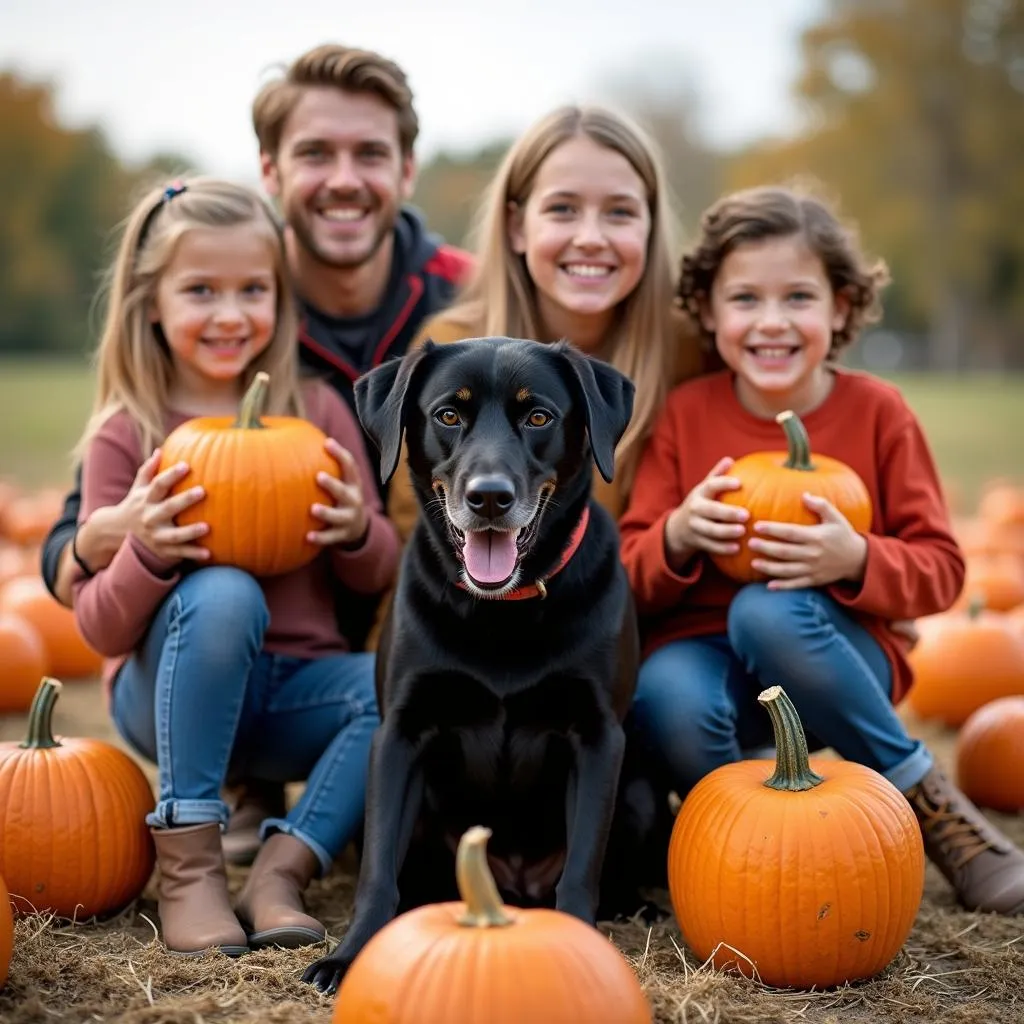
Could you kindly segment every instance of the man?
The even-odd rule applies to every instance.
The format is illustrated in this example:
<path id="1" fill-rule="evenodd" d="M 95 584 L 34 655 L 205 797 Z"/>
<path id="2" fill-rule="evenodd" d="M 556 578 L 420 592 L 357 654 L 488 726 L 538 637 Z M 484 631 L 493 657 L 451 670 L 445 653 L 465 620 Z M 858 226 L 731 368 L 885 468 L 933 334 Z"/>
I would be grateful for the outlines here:
<path id="1" fill-rule="evenodd" d="M 260 148 L 261 179 L 268 194 L 278 202 L 284 219 L 287 257 L 301 302 L 300 360 L 308 371 L 326 377 L 354 410 L 353 383 L 359 375 L 386 359 L 403 355 L 423 320 L 448 305 L 471 266 L 468 254 L 427 233 L 421 217 L 407 205 L 415 182 L 414 146 L 419 128 L 406 76 L 396 64 L 373 52 L 328 43 L 297 57 L 280 78 L 265 85 L 253 102 L 252 121 Z M 77 572 L 96 572 L 110 563 L 124 536 L 120 506 L 99 510 L 79 528 L 81 470 L 62 513 L 42 546 L 42 575 L 52 594 L 65 605 L 71 606 L 71 582 Z M 245 862 L 255 855 L 257 823 L 283 803 L 283 789 L 253 784 L 239 800 L 224 842 L 228 859 Z M 339 592 L 338 605 L 346 634 L 364 644 L 377 607 L 364 597 Z M 377 468 L 377 452 L 369 442 L 366 447 Z"/>

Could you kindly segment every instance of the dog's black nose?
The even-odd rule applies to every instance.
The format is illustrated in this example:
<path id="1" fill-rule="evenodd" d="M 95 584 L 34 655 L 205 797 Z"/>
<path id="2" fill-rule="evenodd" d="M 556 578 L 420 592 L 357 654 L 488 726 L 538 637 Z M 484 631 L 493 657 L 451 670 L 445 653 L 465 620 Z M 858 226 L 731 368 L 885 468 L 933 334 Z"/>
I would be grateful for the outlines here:
<path id="1" fill-rule="evenodd" d="M 492 519 L 499 518 L 508 512 L 515 500 L 514 486 L 508 477 L 498 474 L 475 476 L 468 481 L 465 494 L 465 501 L 476 514 Z"/>

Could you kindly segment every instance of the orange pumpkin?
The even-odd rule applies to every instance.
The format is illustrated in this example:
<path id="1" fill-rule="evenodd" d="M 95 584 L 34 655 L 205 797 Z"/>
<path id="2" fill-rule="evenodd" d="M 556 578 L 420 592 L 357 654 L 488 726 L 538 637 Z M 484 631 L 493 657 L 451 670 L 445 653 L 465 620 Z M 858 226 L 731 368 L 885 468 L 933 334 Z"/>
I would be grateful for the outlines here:
<path id="1" fill-rule="evenodd" d="M 5 985 L 8 975 L 13 946 L 13 918 L 10 900 L 4 880 L 0 876 L 0 990 Z"/>
<path id="2" fill-rule="evenodd" d="M 325 528 L 310 512 L 312 504 L 331 501 L 315 479 L 320 471 L 339 478 L 339 464 L 324 450 L 325 434 L 310 422 L 296 417 L 262 415 L 269 377 L 260 372 L 246 394 L 238 417 L 202 417 L 189 420 L 174 430 L 162 444 L 161 469 L 185 462 L 191 470 L 175 488 L 175 493 L 199 484 L 205 488 L 205 498 L 175 517 L 178 525 L 206 522 L 210 531 L 198 542 L 210 550 L 209 564 L 234 565 L 260 577 L 287 573 L 310 562 L 322 549 L 306 540 L 306 533 Z"/>
<path id="3" fill-rule="evenodd" d="M 102 658 L 86 642 L 78 628 L 73 612 L 59 603 L 48 591 L 41 577 L 33 575 L 16 577 L 0 587 L 0 613 L 13 614 L 31 623 L 42 641 L 47 657 L 47 673 L 69 679 L 95 676 L 101 670 Z"/>
<path id="4" fill-rule="evenodd" d="M 720 494 L 718 501 L 746 508 L 750 514 L 744 536 L 739 540 L 740 550 L 734 555 L 712 555 L 713 560 L 722 572 L 738 582 L 749 582 L 765 578 L 750 565 L 757 556 L 747 545 L 755 522 L 771 521 L 814 526 L 820 519 L 804 505 L 803 494 L 809 492 L 827 499 L 847 518 L 855 530 L 866 533 L 872 520 L 872 504 L 866 486 L 854 470 L 838 459 L 817 455 L 812 458 L 809 437 L 803 424 L 797 415 L 787 410 L 775 418 L 787 436 L 788 451 L 757 452 L 737 459 L 727 474 L 740 480 L 742 485 L 739 489 Z"/>
<path id="5" fill-rule="evenodd" d="M 1013 555 L 1005 555 L 969 556 L 966 562 L 966 578 L 961 594 L 954 607 L 966 609 L 972 599 L 978 599 L 991 611 L 1008 611 L 1024 603 L 1024 561 Z"/>
<path id="6" fill-rule="evenodd" d="M 920 629 L 920 640 L 907 657 L 915 678 L 906 700 L 907 706 L 922 719 L 935 718 L 952 727 L 959 727 L 978 708 L 1000 697 L 1024 694 L 1024 643 L 1010 620 L 1003 614 L 986 610 L 978 600 L 965 611 L 956 611 L 929 617 L 930 621 Z"/>
<path id="7" fill-rule="evenodd" d="M 880 774 L 854 762 L 808 757 L 805 735 L 795 708 L 780 687 L 772 686 L 757 698 L 772 716 L 778 760 L 747 760 L 725 765 L 708 774 L 689 792 L 675 820 L 668 856 L 669 889 L 676 916 L 686 942 L 698 958 L 781 987 L 828 987 L 875 976 L 896 956 L 910 932 L 920 904 L 924 881 L 924 851 L 920 827 L 906 798 Z"/>
<path id="8" fill-rule="evenodd" d="M 963 792 L 977 805 L 1011 813 L 1024 810 L 1024 696 L 1011 696 L 997 699 L 986 704 L 971 714 L 957 734 L 956 761 L 958 783 Z"/>
<path id="9" fill-rule="evenodd" d="M 23 712 L 29 708 L 41 677 L 46 673 L 47 661 L 45 648 L 37 632 L 27 621 L 15 615 L 0 615 L 0 713 Z"/>
<path id="10" fill-rule="evenodd" d="M 993 524 L 1014 524 L 1024 526 L 1024 487 L 1019 487 L 1006 480 L 994 480 L 986 487 L 978 504 L 978 513 L 981 518 Z"/>
<path id="11" fill-rule="evenodd" d="M 0 874 L 6 879 L 16 912 L 52 912 L 61 917 L 83 919 L 117 910 L 138 896 L 150 877 L 154 863 L 153 843 L 144 818 L 155 806 L 150 785 L 138 765 L 129 756 L 106 742 L 89 738 L 53 739 L 52 712 L 62 684 L 44 677 L 30 711 L 26 741 L 0 743 Z"/>
<path id="12" fill-rule="evenodd" d="M 463 835 L 457 851 L 456 875 L 462 902 L 427 905 L 398 916 L 373 937 L 353 963 L 339 988 L 333 1020 L 340 1022 L 372 1021 L 376 1024 L 516 1024 L 527 1021 L 549 1024 L 650 1024 L 651 1012 L 634 972 L 613 945 L 594 928 L 564 913 L 546 909 L 511 909 L 503 906 L 486 862 L 485 845 L 491 830 L 474 826 Z"/>

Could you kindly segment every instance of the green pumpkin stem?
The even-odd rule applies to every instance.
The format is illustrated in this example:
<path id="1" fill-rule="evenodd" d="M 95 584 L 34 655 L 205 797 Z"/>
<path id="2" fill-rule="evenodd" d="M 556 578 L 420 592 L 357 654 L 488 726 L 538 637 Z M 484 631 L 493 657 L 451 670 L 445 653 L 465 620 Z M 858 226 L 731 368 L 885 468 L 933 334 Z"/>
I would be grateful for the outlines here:
<path id="1" fill-rule="evenodd" d="M 777 755 L 775 773 L 764 783 L 767 787 L 782 791 L 800 792 L 810 790 L 825 780 L 810 767 L 805 733 L 795 707 L 783 689 L 778 685 L 767 688 L 759 694 L 758 701 L 768 712 L 772 721 Z"/>
<path id="2" fill-rule="evenodd" d="M 985 595 L 979 592 L 974 594 L 970 597 L 967 609 L 968 618 L 973 621 L 978 619 L 986 607 Z"/>
<path id="3" fill-rule="evenodd" d="M 776 421 L 782 428 L 786 436 L 788 448 L 788 457 L 784 464 L 785 468 L 794 469 L 800 471 L 814 471 L 815 467 L 811 459 L 811 450 L 809 436 L 800 418 L 789 409 L 776 415 Z"/>
<path id="4" fill-rule="evenodd" d="M 486 844 L 492 833 L 490 829 L 480 826 L 474 826 L 467 830 L 460 839 L 456 855 L 456 877 L 459 893 L 466 905 L 466 911 L 459 919 L 459 924 L 468 927 L 502 927 L 512 924 L 515 918 L 507 913 L 486 860 Z"/>
<path id="5" fill-rule="evenodd" d="M 261 418 L 265 411 L 269 382 L 269 375 L 264 371 L 258 371 L 243 397 L 235 427 L 242 429 L 260 429 L 264 428 Z"/>
<path id="6" fill-rule="evenodd" d="M 52 718 L 54 706 L 62 688 L 62 683 L 50 677 L 43 677 L 29 710 L 27 737 L 19 746 L 26 749 L 49 749 L 61 746 L 54 738 L 52 732 Z"/>

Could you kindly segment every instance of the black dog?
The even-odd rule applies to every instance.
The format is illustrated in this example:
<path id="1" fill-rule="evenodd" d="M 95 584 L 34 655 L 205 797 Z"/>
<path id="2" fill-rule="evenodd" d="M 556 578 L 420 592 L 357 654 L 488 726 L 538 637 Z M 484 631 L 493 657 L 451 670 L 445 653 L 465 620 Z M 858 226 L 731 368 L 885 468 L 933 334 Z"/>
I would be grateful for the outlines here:
<path id="1" fill-rule="evenodd" d="M 404 429 L 411 475 L 422 513 L 404 553 L 397 590 L 378 648 L 376 684 L 382 721 L 372 743 L 363 852 L 352 924 L 335 951 L 307 968 L 303 979 L 331 992 L 367 941 L 397 913 L 419 904 L 456 898 L 453 854 L 462 832 L 479 823 L 493 829 L 488 858 L 503 898 L 515 905 L 551 905 L 594 924 L 625 745 L 623 723 L 634 692 L 638 660 L 637 624 L 612 518 L 591 499 L 592 459 L 605 480 L 612 479 L 614 450 L 631 417 L 634 387 L 623 374 L 567 345 L 488 337 L 441 346 L 430 343 L 361 377 L 355 387 L 357 414 L 380 451 L 382 477 L 388 481 L 397 466 Z"/>

